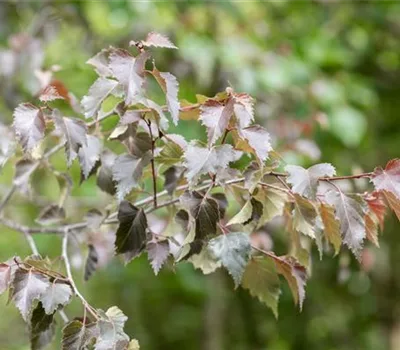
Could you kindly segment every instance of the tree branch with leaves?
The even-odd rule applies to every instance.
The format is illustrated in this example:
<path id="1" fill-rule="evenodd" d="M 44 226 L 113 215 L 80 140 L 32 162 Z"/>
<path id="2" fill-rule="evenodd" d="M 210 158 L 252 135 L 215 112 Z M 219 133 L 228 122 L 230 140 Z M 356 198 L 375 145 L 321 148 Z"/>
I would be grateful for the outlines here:
<path id="1" fill-rule="evenodd" d="M 86 348 L 93 345 L 95 349 L 139 349 L 138 341 L 129 339 L 123 329 L 127 317 L 114 305 L 105 312 L 91 305 L 76 287 L 68 251 L 70 239 L 75 238 L 88 248 L 84 276 L 86 281 L 109 257 L 102 257 L 99 242 L 112 244 L 108 252 L 114 253 L 128 263 L 143 253 L 147 254 L 156 275 L 168 261 L 172 264 L 189 262 L 207 275 L 222 267 L 232 276 L 234 289 L 243 287 L 278 314 L 278 303 L 280 292 L 280 274 L 287 281 L 295 302 L 302 309 L 305 296 L 305 288 L 310 269 L 310 242 L 316 245 L 321 256 L 328 250 L 338 254 L 343 243 L 359 260 L 367 240 L 378 246 L 378 230 L 382 229 L 387 209 L 392 209 L 400 220 L 400 159 L 390 160 L 384 169 L 378 167 L 372 172 L 337 177 L 334 166 L 327 163 L 317 164 L 307 169 L 297 165 L 284 165 L 277 151 L 273 149 L 268 131 L 263 127 L 254 123 L 254 101 L 248 94 L 235 92 L 231 87 L 211 98 L 199 95 L 196 102 L 178 101 L 178 81 L 170 72 L 160 72 L 153 63 L 149 70 L 150 47 L 177 49 L 170 40 L 161 34 L 150 33 L 145 40 L 130 43 L 132 50 L 112 48 L 104 49 L 86 63 L 93 66 L 99 76 L 77 107 L 64 90 L 51 83 L 43 89 L 34 103 L 21 103 L 14 111 L 13 131 L 2 125 L 0 131 L 8 146 L 0 148 L 2 163 L 14 161 L 15 175 L 12 186 L 0 203 L 0 224 L 24 234 L 33 254 L 25 258 L 13 257 L 0 265 L 0 294 L 9 289 L 10 298 L 30 327 L 32 349 L 41 349 L 52 340 L 55 329 L 54 315 L 59 314 L 64 322 L 62 348 L 66 350 Z M 80 222 L 71 222 L 64 204 L 70 196 L 73 183 L 68 172 L 57 170 L 52 163 L 52 156 L 64 148 L 67 167 L 77 160 L 81 170 L 81 182 L 95 176 L 99 190 L 110 195 L 110 212 L 98 207 L 88 210 Z M 12 206 L 13 195 L 29 192 L 31 175 L 43 167 L 57 179 L 60 189 L 60 199 L 41 210 L 34 227 L 7 218 L 7 208 Z M 281 256 L 265 248 L 253 237 L 276 217 L 283 217 L 286 231 L 290 233 L 288 254 Z M 36 234 L 56 234 L 62 237 L 63 269 L 56 269 L 54 262 L 39 253 L 34 240 Z M 196 140 L 187 141 L 182 135 L 168 133 L 169 124 L 178 124 L 181 119 L 203 124 L 207 133 L 207 143 Z M 339 184 L 341 180 L 369 179 L 372 191 L 363 193 L 346 193 Z M 82 303 L 82 315 L 69 321 L 67 304 L 76 296 Z M 153 78 L 165 96 L 165 106 L 155 103 L 149 83 Z M 117 118 L 118 122 L 111 132 L 103 129 L 102 124 L 108 118 Z M 156 214 L 165 224 L 163 230 L 155 230 L 153 223 Z M 103 105 L 114 100 L 114 106 L 106 112 Z M 61 110 L 69 110 L 75 117 L 65 116 Z M 51 145 L 50 150 L 44 153 L 45 145 Z"/>

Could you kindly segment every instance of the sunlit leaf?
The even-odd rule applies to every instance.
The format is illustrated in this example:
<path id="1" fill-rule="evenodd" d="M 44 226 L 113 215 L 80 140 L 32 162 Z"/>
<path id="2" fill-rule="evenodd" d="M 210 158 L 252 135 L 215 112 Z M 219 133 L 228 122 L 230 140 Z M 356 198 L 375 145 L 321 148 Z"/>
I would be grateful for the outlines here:
<path id="1" fill-rule="evenodd" d="M 112 50 L 112 48 L 107 48 L 109 49 L 103 49 L 94 56 L 87 61 L 86 63 L 92 65 L 95 69 L 98 75 L 104 77 L 111 76 L 113 75 L 112 71 L 109 66 L 109 55 Z"/>
<path id="2" fill-rule="evenodd" d="M 157 47 L 168 48 L 173 49 L 177 49 L 177 47 L 172 43 L 168 37 L 162 34 L 154 32 L 150 32 L 147 36 L 145 40 L 141 41 L 141 45 L 148 47 L 152 46 Z"/>
<path id="3" fill-rule="evenodd" d="M 117 157 L 113 166 L 112 171 L 113 178 L 117 184 L 117 197 L 120 202 L 130 191 L 134 187 L 138 186 L 140 180 L 141 180 L 144 167 L 149 164 L 152 156 L 151 152 L 147 152 L 142 158 L 127 154 L 123 154 Z"/>
<path id="4" fill-rule="evenodd" d="M 70 285 L 61 281 L 54 280 L 50 285 L 42 295 L 41 294 L 40 300 L 47 315 L 54 313 L 57 310 L 59 306 L 64 306 L 69 303 L 73 293 L 72 289 Z"/>
<path id="5" fill-rule="evenodd" d="M 223 234 L 209 241 L 208 246 L 209 251 L 217 260 L 221 261 L 222 265 L 226 268 L 233 279 L 235 283 L 235 287 L 238 287 L 241 282 L 243 274 L 250 256 L 251 247 L 248 233 L 237 232 L 233 232 L 228 234 Z"/>
<path id="6" fill-rule="evenodd" d="M 187 171 L 185 175 L 187 179 L 191 184 L 195 184 L 201 175 L 209 173 L 216 174 L 219 170 L 227 168 L 229 163 L 237 160 L 241 157 L 241 152 L 235 151 L 231 145 L 222 145 L 209 148 L 198 147 L 195 143 L 190 143 L 184 155 L 185 159 L 185 164 L 187 168 Z"/>
<path id="7" fill-rule="evenodd" d="M 49 286 L 49 282 L 48 278 L 37 272 L 31 269 L 29 271 L 20 268 L 16 270 L 12 283 L 11 296 L 10 294 L 11 299 L 19 310 L 22 316 L 27 323 L 30 313 L 32 309 L 34 300 L 39 299 L 46 291 Z"/>
<path id="8" fill-rule="evenodd" d="M 336 172 L 335 168 L 331 164 L 327 163 L 320 163 L 322 164 L 317 164 L 305 170 L 303 167 L 295 165 L 287 165 L 285 168 L 289 175 L 287 179 L 287 182 L 292 185 L 292 191 L 305 197 L 309 199 L 315 199 L 317 191 L 318 183 L 318 179 L 325 176 L 330 177 L 334 176 Z"/>
<path id="9" fill-rule="evenodd" d="M 202 124 L 206 126 L 208 134 L 208 144 L 213 145 L 223 134 L 227 128 L 230 120 L 233 114 L 233 106 L 234 104 L 232 100 L 228 100 L 228 101 L 225 105 L 209 98 L 201 107 L 201 111 L 200 118 Z"/>
<path id="10" fill-rule="evenodd" d="M 118 84 L 118 82 L 114 80 L 105 78 L 100 76 L 93 84 L 90 88 L 88 94 L 84 96 L 81 103 L 84 111 L 85 118 L 97 118 L 97 114 L 100 109 L 103 102 L 116 88 Z"/>
<path id="11" fill-rule="evenodd" d="M 78 152 L 79 160 L 81 168 L 81 174 L 84 179 L 87 179 L 90 175 L 92 170 L 95 166 L 98 161 L 99 161 L 102 150 L 102 144 L 99 138 L 95 136 L 91 135 L 87 135 L 87 143 L 81 146 Z"/>
<path id="12" fill-rule="evenodd" d="M 101 317 L 98 321 L 99 336 L 98 337 L 95 346 L 95 350 L 121 350 L 126 349 L 129 343 L 129 337 L 125 334 L 123 329 L 126 321 L 128 319 L 118 307 L 113 306 L 105 312 L 101 312 Z"/>
<path id="13" fill-rule="evenodd" d="M 247 94 L 243 93 L 237 94 L 233 94 L 235 103 L 234 106 L 234 111 L 238 124 L 240 130 L 247 127 L 253 122 L 254 118 L 254 106 L 253 108 L 254 101 L 252 97 Z"/>
<path id="14" fill-rule="evenodd" d="M 340 192 L 329 191 L 325 196 L 328 203 L 334 207 L 336 211 L 336 217 L 340 222 L 340 226 L 344 243 L 349 247 L 357 258 L 359 258 L 362 247 L 363 241 L 366 236 L 364 217 L 365 211 L 365 202 L 359 197 L 355 196 L 351 197 Z"/>
<path id="15" fill-rule="evenodd" d="M 13 115 L 14 119 L 13 126 L 15 130 L 17 137 L 23 148 L 24 152 L 30 151 L 43 139 L 45 130 L 45 122 L 43 113 L 41 109 L 29 103 L 21 103 L 15 110 Z"/>
<path id="16" fill-rule="evenodd" d="M 59 131 L 65 138 L 65 148 L 67 159 L 67 163 L 69 167 L 72 162 L 76 157 L 80 148 L 84 145 L 87 145 L 87 129 L 86 125 L 82 120 L 74 118 L 63 117 L 60 112 L 54 108 L 52 116 L 54 120 L 56 127 Z"/>
<path id="17" fill-rule="evenodd" d="M 263 162 L 268 159 L 268 155 L 272 148 L 270 141 L 270 136 L 266 129 L 258 125 L 253 125 L 242 129 L 238 131 L 239 136 L 246 141 L 260 161 Z"/>
<path id="18" fill-rule="evenodd" d="M 158 82 L 164 92 L 166 96 L 166 99 L 168 110 L 170 113 L 173 121 L 176 126 L 179 120 L 180 104 L 178 98 L 178 94 L 179 86 L 178 82 L 175 76 L 168 72 L 161 72 L 154 66 L 152 73 Z"/>
<path id="19" fill-rule="evenodd" d="M 125 94 L 125 104 L 129 105 L 139 98 L 143 96 L 144 93 L 143 88 L 145 80 L 144 75 L 145 64 L 151 55 L 147 52 L 142 52 L 137 57 L 133 57 L 128 51 L 121 49 L 114 49 L 109 56 L 110 61 L 109 66 L 112 71 L 114 76 L 124 88 Z"/>
<path id="20" fill-rule="evenodd" d="M 384 170 L 380 167 L 375 169 L 373 178 L 371 180 L 375 186 L 376 190 L 383 190 L 391 192 L 400 200 L 400 159 L 391 159 L 387 164 Z"/>
<path id="21" fill-rule="evenodd" d="M 147 243 L 147 249 L 148 257 L 149 259 L 155 275 L 157 275 L 163 265 L 166 261 L 167 258 L 169 254 L 169 245 L 167 240 L 162 241 L 153 240 Z"/>

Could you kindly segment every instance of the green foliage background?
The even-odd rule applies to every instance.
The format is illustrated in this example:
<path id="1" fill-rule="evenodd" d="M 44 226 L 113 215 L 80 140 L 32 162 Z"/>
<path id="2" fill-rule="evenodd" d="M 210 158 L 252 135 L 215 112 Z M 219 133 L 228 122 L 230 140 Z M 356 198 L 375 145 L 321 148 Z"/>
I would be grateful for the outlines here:
<path id="1" fill-rule="evenodd" d="M 166 2 L 92 1 L 78 2 L 50 1 L 34 2 L 16 1 L 0 3 L 0 46 L 7 50 L 10 35 L 23 32 L 42 39 L 45 54 L 44 68 L 57 64 L 62 68 L 56 75 L 80 99 L 95 79 L 95 73 L 84 62 L 100 49 L 109 45 L 127 47 L 129 40 L 142 38 L 151 30 L 167 33 L 180 49 L 176 52 L 154 50 L 158 69 L 172 71 L 180 82 L 180 97 L 194 101 L 196 93 L 212 96 L 230 84 L 238 91 L 246 91 L 258 100 L 257 119 L 276 136 L 275 146 L 287 162 L 308 166 L 316 161 L 298 151 L 294 143 L 298 138 L 315 140 L 321 152 L 320 161 L 332 162 L 340 174 L 350 174 L 358 169 L 368 171 L 399 155 L 400 143 L 400 21 L 400 4 L 395 2 L 345 2 L 331 3 L 321 0 L 312 2 L 214 2 L 188 1 Z M 368 261 L 360 266 L 345 250 L 337 257 L 326 256 L 319 262 L 317 251 L 313 251 L 313 271 L 306 290 L 306 300 L 301 313 L 295 308 L 288 288 L 284 289 L 279 307 L 280 318 L 276 321 L 270 311 L 242 289 L 233 292 L 233 283 L 223 271 L 205 277 L 188 264 L 178 266 L 175 273 L 165 269 L 156 278 L 144 256 L 125 267 L 117 258 L 105 269 L 97 272 L 87 284 L 80 283 L 81 289 L 94 306 L 105 309 L 116 304 L 129 316 L 126 332 L 140 341 L 143 349 L 222 349 L 371 350 L 400 348 L 400 247 L 399 224 L 393 218 L 388 220 L 378 249 L 368 244 Z M 14 307 L 6 305 L 7 295 L 0 298 L 0 349 L 28 349 L 28 336 L 23 321 Z M 13 108 L 20 102 L 30 100 L 27 73 L 23 69 L 11 78 L 0 77 L 0 121 L 10 124 Z M 23 237 L 2 227 L 0 237 L 0 261 L 16 254 L 24 256 L 30 253 Z M 76 200 L 82 207 L 70 211 L 77 216 L 79 210 L 110 201 L 110 196 L 95 197 L 95 183 L 93 179 L 74 189 Z M 15 197 L 21 222 L 31 223 L 38 213 L 35 203 Z M 60 240 L 56 237 L 36 236 L 40 251 L 53 257 L 60 254 Z M 34 181 L 45 198 L 57 198 L 56 183 L 47 182 L 45 174 L 39 174 Z M 177 130 L 189 139 L 204 137 L 204 130 L 190 122 L 181 122 Z M 0 177 L 0 196 L 4 195 L 11 181 L 14 166 L 8 163 Z M 285 252 L 285 231 L 271 227 L 277 251 Z M 80 305 L 76 302 L 67 314 L 72 317 L 81 313 Z M 80 179 L 77 165 L 71 167 L 74 180 Z M 64 159 L 61 153 L 56 162 L 63 166 Z M 79 281 L 83 280 L 81 267 L 76 274 Z"/>

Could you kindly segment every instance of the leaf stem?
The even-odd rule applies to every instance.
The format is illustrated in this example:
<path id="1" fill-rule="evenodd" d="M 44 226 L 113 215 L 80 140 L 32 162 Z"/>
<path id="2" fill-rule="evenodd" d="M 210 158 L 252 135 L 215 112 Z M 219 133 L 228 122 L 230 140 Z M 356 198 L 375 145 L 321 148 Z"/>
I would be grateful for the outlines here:
<path id="1" fill-rule="evenodd" d="M 148 127 L 151 140 L 151 150 L 152 154 L 151 165 L 152 174 L 153 188 L 153 204 L 154 208 L 157 208 L 157 177 L 155 168 L 154 155 L 154 149 L 155 141 L 151 127 L 151 121 L 146 121 Z"/>

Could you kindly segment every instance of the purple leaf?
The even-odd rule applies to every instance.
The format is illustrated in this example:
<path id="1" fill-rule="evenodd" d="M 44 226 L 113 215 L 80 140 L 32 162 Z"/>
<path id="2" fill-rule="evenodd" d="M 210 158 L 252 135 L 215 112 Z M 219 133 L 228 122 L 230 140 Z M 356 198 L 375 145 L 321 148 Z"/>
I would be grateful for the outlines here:
<path id="1" fill-rule="evenodd" d="M 310 199 L 315 199 L 317 191 L 318 181 L 319 177 L 323 177 L 326 176 L 330 177 L 336 175 L 336 170 L 331 164 L 327 163 L 320 163 L 322 164 L 317 164 L 305 170 L 303 167 L 295 165 L 287 165 L 285 168 L 289 175 L 287 179 L 287 182 L 292 185 L 292 191 Z"/>
<path id="2" fill-rule="evenodd" d="M 85 118 L 93 118 L 91 117 L 97 118 L 98 111 L 99 111 L 104 100 L 115 90 L 118 85 L 117 81 L 109 79 L 103 77 L 99 77 L 89 89 L 88 95 L 84 96 L 81 103 L 84 111 Z"/>
<path id="3" fill-rule="evenodd" d="M 30 151 L 43 139 L 45 130 L 45 122 L 42 110 L 35 106 L 29 103 L 23 103 L 18 106 L 15 110 L 13 115 L 14 117 L 14 121 L 13 125 L 17 136 L 25 152 Z"/>
<path id="4" fill-rule="evenodd" d="M 82 146 L 87 145 L 87 128 L 85 124 L 82 120 L 74 118 L 63 117 L 60 112 L 54 108 L 52 116 L 54 120 L 56 127 L 62 135 L 64 135 L 66 141 L 65 145 L 65 149 L 67 158 L 67 165 L 71 166 L 72 161 L 76 158 L 79 150 Z"/>
<path id="5" fill-rule="evenodd" d="M 155 240 L 148 242 L 147 247 L 148 257 L 149 259 L 155 275 L 157 275 L 163 265 L 168 257 L 169 253 L 169 246 L 168 241 L 153 241 Z"/>
<path id="6" fill-rule="evenodd" d="M 79 160 L 81 168 L 81 173 L 84 179 L 88 178 L 93 168 L 100 158 L 100 155 L 102 151 L 102 144 L 100 139 L 92 135 L 87 135 L 87 141 L 86 145 L 82 145 L 78 152 Z"/>
<path id="7" fill-rule="evenodd" d="M 123 200 L 124 196 L 130 192 L 130 190 L 138 185 L 140 180 L 141 180 L 144 167 L 149 164 L 152 156 L 151 152 L 147 152 L 142 158 L 127 154 L 123 154 L 117 157 L 117 158 L 112 169 L 113 178 L 117 183 L 117 197 L 119 201 Z"/>

